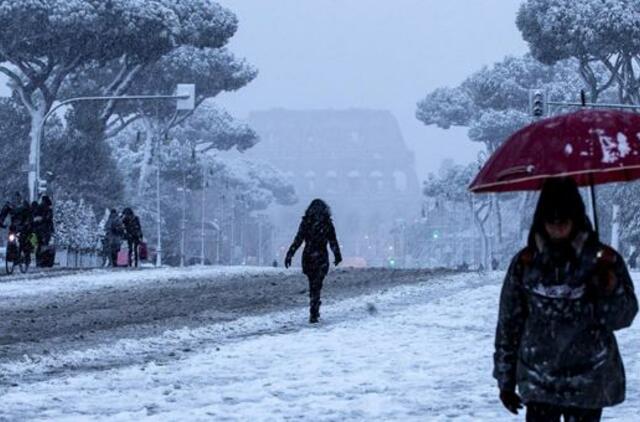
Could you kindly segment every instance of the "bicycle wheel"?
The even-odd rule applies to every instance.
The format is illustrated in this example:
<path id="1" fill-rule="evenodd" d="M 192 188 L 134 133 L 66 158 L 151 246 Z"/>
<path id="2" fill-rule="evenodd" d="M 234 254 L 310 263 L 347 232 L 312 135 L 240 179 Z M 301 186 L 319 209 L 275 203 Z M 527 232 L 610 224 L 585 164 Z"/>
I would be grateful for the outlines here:
<path id="1" fill-rule="evenodd" d="M 22 251 L 20 258 L 19 266 L 20 270 L 23 274 L 27 272 L 30 264 L 30 253 Z"/>
<path id="2" fill-rule="evenodd" d="M 6 273 L 9 275 L 13 274 L 15 265 L 15 263 L 14 261 L 6 260 L 5 263 Z"/>

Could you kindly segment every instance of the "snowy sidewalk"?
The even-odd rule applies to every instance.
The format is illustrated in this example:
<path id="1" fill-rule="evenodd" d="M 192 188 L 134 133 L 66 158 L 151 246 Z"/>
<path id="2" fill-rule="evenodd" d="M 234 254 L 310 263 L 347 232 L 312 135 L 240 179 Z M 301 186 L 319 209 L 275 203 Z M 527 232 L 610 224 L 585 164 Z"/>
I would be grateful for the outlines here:
<path id="1" fill-rule="evenodd" d="M 285 312 L 238 322 L 236 340 L 188 353 L 171 362 L 93 372 L 13 387 L 3 396 L 0 415 L 10 420 L 55 418 L 65 420 L 107 419 L 112 420 L 249 420 L 254 421 L 307 420 L 312 421 L 379 420 L 447 421 L 452 419 L 473 421 L 520 420 L 509 416 L 498 403 L 496 386 L 491 376 L 493 341 L 501 274 L 494 273 L 482 277 L 472 274 L 448 277 L 414 286 L 392 289 L 379 295 L 329 304 L 323 308 L 324 322 L 316 327 L 308 327 L 300 320 L 305 316 L 295 312 Z M 640 332 L 637 322 L 634 327 L 618 334 L 628 376 L 628 398 L 625 404 L 605 411 L 605 420 L 635 420 L 640 411 Z M 254 327 L 263 324 L 267 334 L 242 338 L 243 327 Z"/>

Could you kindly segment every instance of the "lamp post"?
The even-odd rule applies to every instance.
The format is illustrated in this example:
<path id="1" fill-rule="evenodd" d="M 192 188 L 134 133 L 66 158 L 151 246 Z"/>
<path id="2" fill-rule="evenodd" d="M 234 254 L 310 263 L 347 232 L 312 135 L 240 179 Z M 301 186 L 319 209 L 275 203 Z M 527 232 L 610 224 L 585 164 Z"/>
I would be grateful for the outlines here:
<path id="1" fill-rule="evenodd" d="M 34 201 L 36 198 L 38 183 L 40 179 L 41 155 L 41 145 L 44 138 L 45 125 L 48 118 L 57 110 L 62 107 L 73 103 L 84 102 L 123 101 L 129 100 L 146 101 L 156 101 L 177 100 L 177 110 L 185 110 L 189 111 L 195 109 L 195 86 L 192 84 L 178 84 L 175 95 L 133 95 L 111 96 L 98 96 L 76 97 L 64 100 L 53 107 L 43 116 L 37 133 L 35 149 L 29 156 L 28 173 L 28 183 L 29 187 L 30 201 Z"/>
<path id="2" fill-rule="evenodd" d="M 205 218 L 206 196 L 206 189 L 208 184 L 206 179 L 207 173 L 207 168 L 203 162 L 202 171 L 202 191 L 201 214 L 201 240 L 200 263 L 201 265 L 205 265 Z"/>

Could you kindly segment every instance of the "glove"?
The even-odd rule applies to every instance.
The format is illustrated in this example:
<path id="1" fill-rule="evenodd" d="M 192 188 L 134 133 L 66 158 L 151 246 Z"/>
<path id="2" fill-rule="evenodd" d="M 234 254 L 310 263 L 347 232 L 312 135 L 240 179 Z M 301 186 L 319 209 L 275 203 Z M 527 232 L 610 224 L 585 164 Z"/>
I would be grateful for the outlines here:
<path id="1" fill-rule="evenodd" d="M 602 250 L 598 251 L 593 275 L 587 284 L 587 296 L 595 300 L 602 297 L 611 295 L 615 290 L 617 288 L 618 282 L 615 272 L 615 265 L 617 258 L 614 252 L 608 248 L 603 248 Z"/>
<path id="2" fill-rule="evenodd" d="M 522 400 L 521 400 L 520 396 L 513 391 L 507 390 L 501 390 L 499 397 L 502 403 L 507 410 L 512 413 L 518 415 L 518 410 L 523 408 Z"/>
<path id="3" fill-rule="evenodd" d="M 342 261 L 342 258 L 340 257 L 336 257 L 334 261 L 334 265 L 337 267 Z"/>
<path id="4" fill-rule="evenodd" d="M 292 257 L 289 255 L 287 255 L 284 262 L 285 268 L 289 268 L 291 265 Z"/>

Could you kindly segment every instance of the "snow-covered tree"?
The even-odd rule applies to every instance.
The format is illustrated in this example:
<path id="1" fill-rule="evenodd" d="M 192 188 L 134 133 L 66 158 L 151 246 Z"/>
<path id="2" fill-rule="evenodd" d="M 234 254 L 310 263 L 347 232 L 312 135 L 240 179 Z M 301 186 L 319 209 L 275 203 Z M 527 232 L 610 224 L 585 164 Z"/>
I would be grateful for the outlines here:
<path id="1" fill-rule="evenodd" d="M 448 165 L 439 175 L 429 174 L 423 185 L 423 195 L 435 201 L 437 207 L 445 212 L 447 206 L 467 208 L 472 215 L 474 224 L 479 234 L 482 246 L 481 255 L 481 262 L 486 269 L 490 260 L 489 233 L 487 224 L 495 203 L 489 195 L 472 195 L 467 188 L 473 179 L 478 170 L 478 166 L 474 163 L 466 165 Z M 424 234 L 421 229 L 422 224 L 418 223 L 411 231 L 410 240 L 412 250 L 421 251 Z M 462 231 L 468 229 L 462 225 L 458 229 Z"/>
<path id="2" fill-rule="evenodd" d="M 69 74 L 90 63 L 98 61 L 102 63 L 120 58 L 132 64 L 150 57 L 160 56 L 173 47 L 179 22 L 176 12 L 157 0 L 142 0 L 133 2 L 114 0 L 51 0 L 47 1 L 29 0 L 8 0 L 2 2 L 0 9 L 0 71 L 9 77 L 11 87 L 17 94 L 30 115 L 30 156 L 35 157 L 36 140 L 42 120 L 59 96 L 60 90 Z"/>
<path id="3" fill-rule="evenodd" d="M 546 64 L 553 64 L 568 59 L 575 59 L 579 67 L 579 73 L 589 91 L 591 101 L 597 101 L 601 94 L 615 84 L 618 94 L 618 101 L 625 103 L 640 103 L 640 73 L 637 68 L 640 61 L 640 3 L 632 0 L 527 0 L 522 4 L 517 17 L 517 24 L 534 57 Z"/>
<path id="4" fill-rule="evenodd" d="M 416 117 L 426 125 L 433 125 L 445 129 L 455 126 L 467 127 L 469 139 L 483 144 L 490 155 L 513 133 L 530 122 L 532 118 L 529 111 L 529 89 L 542 88 L 556 101 L 575 100 L 583 84 L 579 76 L 577 64 L 572 60 L 566 60 L 550 66 L 542 64 L 530 55 L 522 57 L 508 57 L 490 67 L 485 67 L 464 80 L 459 86 L 452 88 L 439 88 L 429 93 L 418 105 Z M 499 199 L 494 196 L 492 209 L 495 214 L 498 226 L 498 236 L 502 241 L 502 217 Z"/>
<path id="5" fill-rule="evenodd" d="M 469 140 L 482 143 L 489 153 L 493 152 L 510 134 L 531 121 L 529 110 L 529 89 L 544 88 L 552 99 L 559 101 L 566 100 L 575 100 L 582 85 L 575 62 L 565 61 L 552 66 L 544 65 L 528 55 L 523 57 L 508 57 L 490 67 L 483 68 L 466 79 L 459 86 L 452 88 L 439 88 L 427 94 L 425 98 L 418 103 L 416 117 L 425 124 L 447 129 L 453 126 L 469 127 Z"/>
<path id="6" fill-rule="evenodd" d="M 54 206 L 55 244 L 60 248 L 64 248 L 78 252 L 86 252 L 95 248 L 97 242 L 98 228 L 93 210 L 83 200 L 75 201 L 71 199 L 63 199 L 56 202 Z"/>

